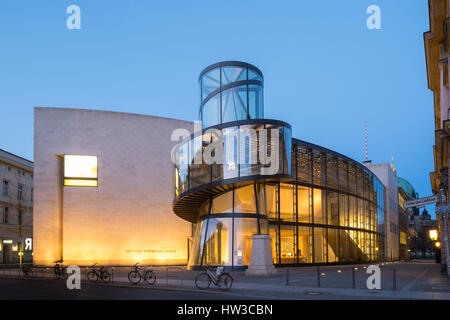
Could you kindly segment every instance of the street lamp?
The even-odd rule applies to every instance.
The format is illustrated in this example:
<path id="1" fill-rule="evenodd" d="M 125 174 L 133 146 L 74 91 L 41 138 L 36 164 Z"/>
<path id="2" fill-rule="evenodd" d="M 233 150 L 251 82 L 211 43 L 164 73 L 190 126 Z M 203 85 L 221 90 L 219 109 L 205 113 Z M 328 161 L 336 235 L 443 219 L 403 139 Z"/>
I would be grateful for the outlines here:
<path id="1" fill-rule="evenodd" d="M 438 238 L 438 233 L 436 229 L 430 229 L 429 232 L 429 236 L 432 241 L 436 241 Z"/>

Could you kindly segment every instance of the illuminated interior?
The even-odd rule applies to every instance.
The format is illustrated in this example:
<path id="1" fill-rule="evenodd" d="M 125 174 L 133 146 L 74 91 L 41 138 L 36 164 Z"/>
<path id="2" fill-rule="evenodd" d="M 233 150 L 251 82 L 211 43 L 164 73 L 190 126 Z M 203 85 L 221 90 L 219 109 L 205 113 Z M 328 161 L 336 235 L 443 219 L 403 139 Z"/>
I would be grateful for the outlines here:
<path id="1" fill-rule="evenodd" d="M 64 155 L 64 185 L 67 186 L 92 187 L 98 187 L 97 160 L 97 156 L 73 155 Z"/>
<path id="2" fill-rule="evenodd" d="M 377 261 L 385 254 L 384 234 L 385 198 L 385 188 L 376 176 L 362 164 L 334 151 L 303 141 L 292 138 L 290 125 L 276 120 L 263 119 L 264 109 L 262 93 L 263 77 L 260 70 L 248 64 L 234 61 L 219 63 L 206 68 L 200 75 L 200 116 L 204 129 L 202 139 L 204 145 L 192 143 L 194 139 L 201 138 L 192 136 L 181 143 L 177 152 L 179 158 L 187 161 L 177 163 L 175 171 L 175 193 L 174 212 L 181 217 L 196 224 L 192 252 L 189 263 L 190 267 L 212 264 L 239 268 L 249 266 L 252 234 L 270 234 L 273 263 L 279 265 L 351 263 L 363 263 Z M 260 164 L 243 164 L 237 161 L 257 154 L 262 139 L 256 138 L 254 143 L 247 143 L 239 137 L 248 135 L 248 129 L 254 129 L 260 137 L 260 130 L 270 128 L 279 130 L 279 171 L 270 177 L 260 176 Z M 249 155 L 242 151 L 235 157 L 228 156 L 224 151 L 223 164 L 201 165 L 193 163 L 192 157 L 203 149 L 213 139 L 205 131 L 209 128 L 216 128 L 225 137 L 237 135 L 237 150 L 252 150 Z"/>

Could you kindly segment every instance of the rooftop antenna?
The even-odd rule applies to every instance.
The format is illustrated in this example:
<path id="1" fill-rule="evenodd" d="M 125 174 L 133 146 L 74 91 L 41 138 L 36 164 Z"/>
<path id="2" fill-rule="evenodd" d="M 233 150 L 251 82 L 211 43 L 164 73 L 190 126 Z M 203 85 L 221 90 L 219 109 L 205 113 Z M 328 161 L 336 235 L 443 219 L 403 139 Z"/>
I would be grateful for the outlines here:
<path id="1" fill-rule="evenodd" d="M 367 121 L 365 121 L 365 162 L 369 161 L 368 160 L 368 151 L 367 136 Z"/>
<path id="2" fill-rule="evenodd" d="M 368 137 L 367 132 L 367 121 L 364 121 L 364 127 L 365 143 L 365 161 L 364 159 L 363 163 L 371 163 L 370 159 L 369 161 L 368 158 L 368 148 L 367 135 Z"/>

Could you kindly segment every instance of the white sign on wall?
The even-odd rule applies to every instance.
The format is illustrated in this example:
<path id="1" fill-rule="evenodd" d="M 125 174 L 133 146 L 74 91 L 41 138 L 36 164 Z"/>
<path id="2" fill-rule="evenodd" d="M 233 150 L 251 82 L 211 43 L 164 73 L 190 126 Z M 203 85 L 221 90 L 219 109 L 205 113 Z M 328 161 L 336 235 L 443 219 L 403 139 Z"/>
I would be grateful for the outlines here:
<path id="1" fill-rule="evenodd" d="M 412 200 L 406 201 L 404 203 L 404 208 L 421 207 L 425 206 L 426 205 L 435 203 L 439 201 L 439 199 L 438 195 L 434 195 L 432 196 L 426 197 Z"/>

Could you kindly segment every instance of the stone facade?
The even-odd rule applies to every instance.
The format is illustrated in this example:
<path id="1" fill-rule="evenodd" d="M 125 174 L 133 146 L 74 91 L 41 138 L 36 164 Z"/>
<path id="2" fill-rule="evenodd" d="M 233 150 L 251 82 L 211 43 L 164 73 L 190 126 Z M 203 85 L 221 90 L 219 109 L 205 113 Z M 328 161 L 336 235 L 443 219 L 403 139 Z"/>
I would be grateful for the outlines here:
<path id="1" fill-rule="evenodd" d="M 33 200 L 33 164 L 32 162 L 0 149 L 0 264 L 14 264 L 20 262 L 20 256 L 22 256 L 22 262 L 32 262 L 32 232 Z M 29 243 L 25 245 L 26 238 Z"/>
<path id="2" fill-rule="evenodd" d="M 398 194 L 398 186 L 396 174 L 388 163 L 382 163 L 378 164 L 365 164 L 380 180 L 386 188 L 385 211 L 386 212 L 384 221 L 385 227 L 385 244 L 386 242 L 385 257 L 387 261 L 395 261 L 399 259 L 399 231 L 398 202 L 399 199 Z"/>
<path id="3" fill-rule="evenodd" d="M 153 264 L 186 264 L 188 257 L 188 239 L 191 234 L 191 224 L 173 214 L 171 206 L 174 196 L 174 166 L 171 160 L 171 151 L 176 142 L 170 141 L 173 130 L 183 128 L 193 131 L 193 123 L 185 121 L 142 115 L 104 111 L 36 107 L 35 112 L 35 131 L 34 146 L 35 162 L 34 185 L 35 195 L 34 236 L 35 241 L 34 260 L 36 264 L 50 265 L 61 259 L 67 264 L 89 265 L 93 263 L 106 264 L 129 265 L 137 262 Z M 98 187 L 75 187 L 63 186 L 63 155 L 89 155 L 98 157 Z"/>

